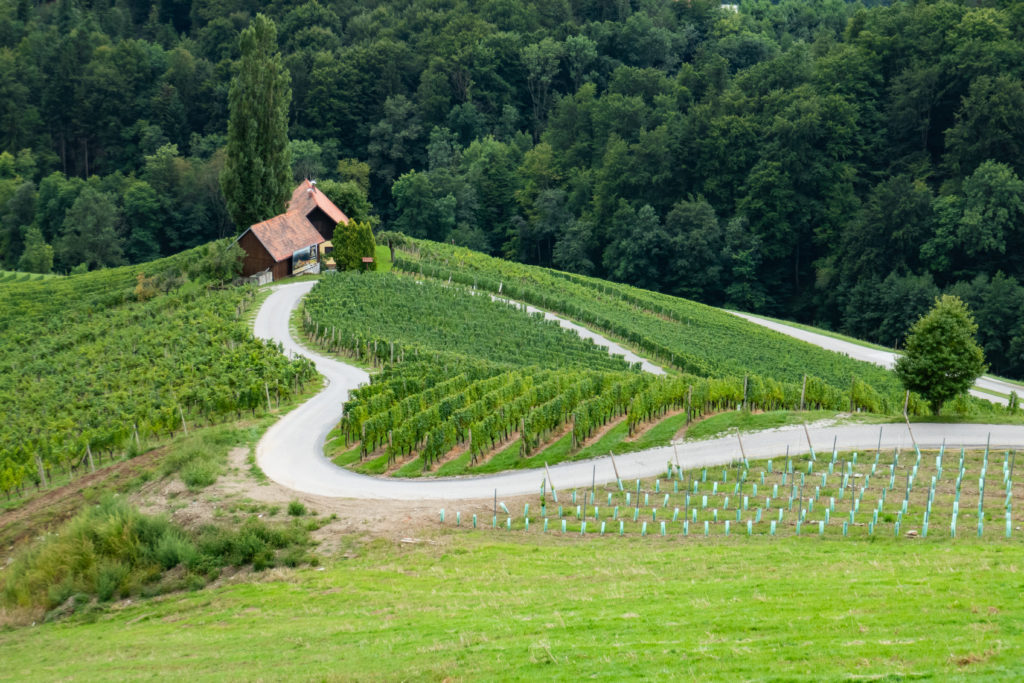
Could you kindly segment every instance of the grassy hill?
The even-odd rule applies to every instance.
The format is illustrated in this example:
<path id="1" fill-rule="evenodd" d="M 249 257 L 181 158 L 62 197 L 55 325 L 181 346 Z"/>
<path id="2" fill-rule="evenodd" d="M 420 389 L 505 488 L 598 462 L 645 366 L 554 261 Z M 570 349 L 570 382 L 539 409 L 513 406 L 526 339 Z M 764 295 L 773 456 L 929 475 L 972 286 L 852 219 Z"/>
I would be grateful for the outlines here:
<path id="1" fill-rule="evenodd" d="M 623 678 L 663 679 L 961 677 L 1020 678 L 1024 651 L 1015 564 L 1021 541 L 1019 528 L 1006 537 L 1004 495 L 1024 495 L 1011 476 L 1013 455 L 947 452 L 943 474 L 938 454 L 838 454 L 673 473 L 626 488 L 560 492 L 561 502 L 531 496 L 502 502 L 510 512 L 493 522 L 491 500 L 450 507 L 442 523 L 437 506 L 294 498 L 264 481 L 256 468 L 235 469 L 230 486 L 152 488 L 151 474 L 116 489 L 147 504 L 147 515 L 121 500 L 99 499 L 100 483 L 53 503 L 84 506 L 81 515 L 0 568 L 0 679 L 182 677 L 281 680 Z M 325 276 L 309 298 L 300 323 L 316 345 L 374 367 L 374 383 L 355 393 L 335 437 L 349 466 L 401 476 L 485 472 L 650 445 L 671 437 L 686 420 L 744 403 L 754 407 L 793 408 L 808 369 L 807 403 L 831 409 L 889 407 L 890 375 L 806 346 L 697 304 L 594 280 L 510 264 L 441 245 L 413 241 L 398 254 L 395 274 Z M 49 478 L 80 461 L 87 442 L 98 457 L 145 450 L 185 417 L 193 435 L 146 455 L 157 469 L 210 446 L 254 440 L 273 417 L 263 411 L 266 390 L 293 393 L 309 369 L 250 337 L 246 320 L 261 295 L 249 288 L 224 288 L 201 277 L 202 251 L 153 264 L 38 282 L 7 283 L 0 301 L 4 409 L 15 418 L 1 429 L 8 470 L 17 464 L 30 487 L 37 453 Z M 539 317 L 481 294 L 499 291 L 599 328 L 669 366 L 665 378 L 643 373 Z M 27 420 L 42 421 L 56 437 L 45 441 Z M 991 471 L 988 498 L 981 493 L 983 471 Z M 923 521 L 933 514 L 932 531 L 922 539 Z M 383 517 L 396 520 L 382 531 L 372 524 Z M 333 508 L 348 516 L 332 528 Z M 289 522 L 267 521 L 285 508 Z M 108 423 L 122 426 L 102 443 Z M 959 513 L 957 538 L 948 529 Z"/>

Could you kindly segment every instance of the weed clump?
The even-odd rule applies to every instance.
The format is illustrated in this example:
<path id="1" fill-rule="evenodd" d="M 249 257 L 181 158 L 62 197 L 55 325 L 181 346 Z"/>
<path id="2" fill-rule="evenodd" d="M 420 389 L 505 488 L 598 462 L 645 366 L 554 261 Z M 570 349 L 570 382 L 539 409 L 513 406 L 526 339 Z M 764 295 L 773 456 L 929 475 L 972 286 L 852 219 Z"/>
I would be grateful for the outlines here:
<path id="1" fill-rule="evenodd" d="M 165 517 L 147 515 L 116 497 L 106 497 L 97 505 L 87 508 L 61 528 L 23 551 L 10 566 L 0 590 L 0 602 L 11 607 L 42 607 L 61 615 L 73 613 L 84 605 L 141 595 L 146 597 L 175 590 L 198 589 L 218 577 L 222 568 L 251 565 L 258 571 L 281 564 L 295 566 L 309 562 L 309 532 L 299 523 L 272 526 L 252 517 L 235 529 L 212 525 L 205 526 L 194 532 L 183 529 Z"/>

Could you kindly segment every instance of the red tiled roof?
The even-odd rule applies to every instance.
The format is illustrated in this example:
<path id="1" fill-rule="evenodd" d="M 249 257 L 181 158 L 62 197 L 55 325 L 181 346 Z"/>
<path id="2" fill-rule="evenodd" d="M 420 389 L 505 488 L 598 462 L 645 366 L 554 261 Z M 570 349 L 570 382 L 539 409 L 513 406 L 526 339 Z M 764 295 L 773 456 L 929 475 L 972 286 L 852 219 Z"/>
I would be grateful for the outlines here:
<path id="1" fill-rule="evenodd" d="M 313 225 L 306 219 L 305 215 L 296 213 L 285 213 L 249 227 L 249 231 L 253 233 L 270 254 L 275 262 L 290 258 L 294 252 L 304 249 L 314 244 L 318 245 L 325 241 Z"/>
<path id="2" fill-rule="evenodd" d="M 316 208 L 320 208 L 335 224 L 339 223 L 348 224 L 349 218 L 339 209 L 312 183 L 307 178 L 294 191 L 288 206 L 288 213 L 298 212 L 303 216 L 307 216 Z"/>

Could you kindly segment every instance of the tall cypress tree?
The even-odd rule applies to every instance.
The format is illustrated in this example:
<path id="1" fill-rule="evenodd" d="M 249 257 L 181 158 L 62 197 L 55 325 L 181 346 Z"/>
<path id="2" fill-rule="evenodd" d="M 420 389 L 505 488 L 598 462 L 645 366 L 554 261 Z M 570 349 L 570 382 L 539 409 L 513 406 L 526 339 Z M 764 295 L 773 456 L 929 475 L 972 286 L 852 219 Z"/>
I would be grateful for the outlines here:
<path id="1" fill-rule="evenodd" d="M 277 46 L 276 26 L 272 20 L 258 13 L 248 28 L 241 33 L 240 42 L 242 56 L 229 90 L 229 111 L 227 157 L 221 177 L 221 185 L 229 212 L 239 231 L 282 212 L 291 193 L 291 178 L 288 139 L 287 114 L 291 98 L 290 77 L 283 65 Z"/>

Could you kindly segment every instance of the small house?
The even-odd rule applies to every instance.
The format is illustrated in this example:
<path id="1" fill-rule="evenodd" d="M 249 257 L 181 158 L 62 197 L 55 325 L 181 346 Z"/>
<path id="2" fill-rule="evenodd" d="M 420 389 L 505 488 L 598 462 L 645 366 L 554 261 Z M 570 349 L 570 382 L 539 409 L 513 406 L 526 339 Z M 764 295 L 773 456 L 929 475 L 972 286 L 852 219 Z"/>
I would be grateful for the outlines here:
<path id="1" fill-rule="evenodd" d="M 334 229 L 339 222 L 348 223 L 348 217 L 329 200 L 316 186 L 315 182 L 306 180 L 295 189 L 285 213 L 253 225 L 240 235 L 237 241 L 246 254 L 241 274 L 246 277 L 268 271 L 274 281 L 290 276 L 319 272 L 320 246 L 332 238 Z"/>

